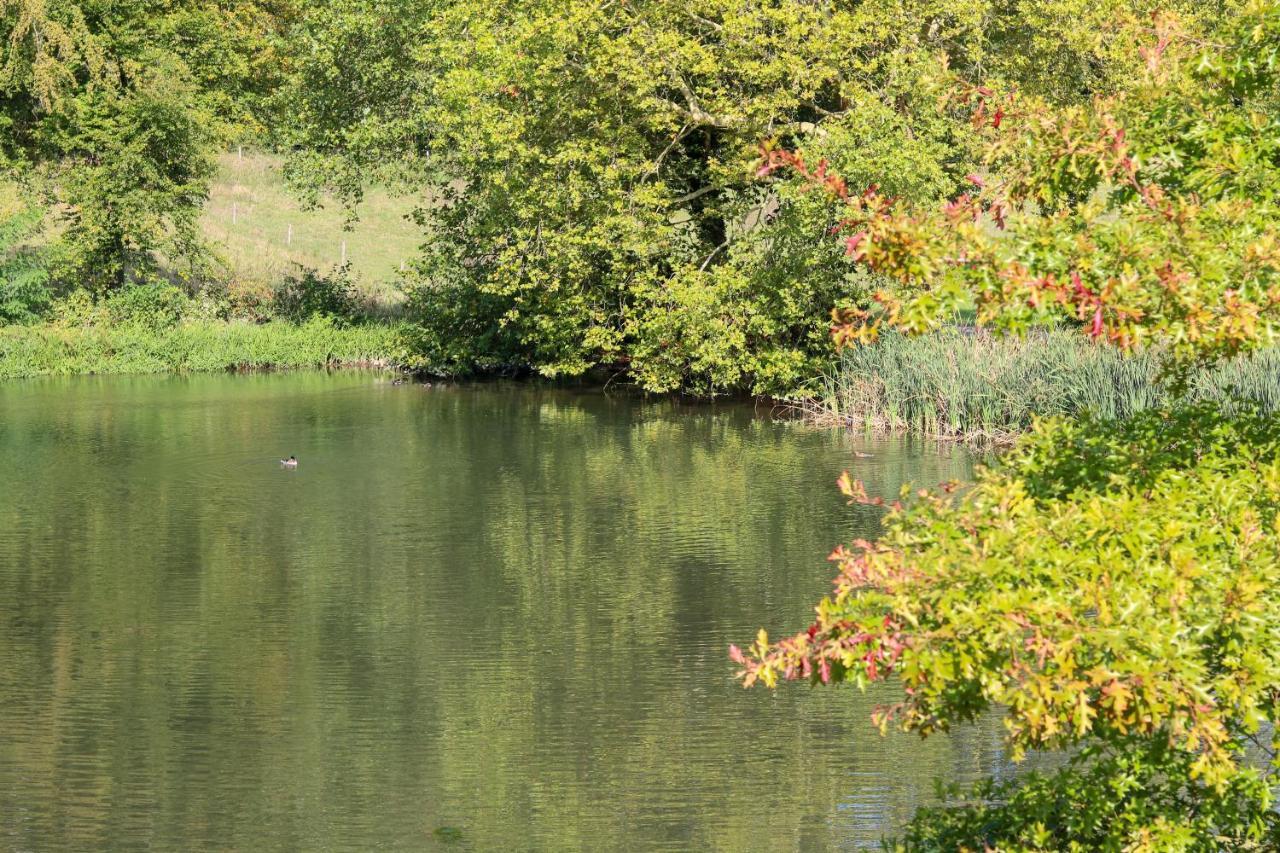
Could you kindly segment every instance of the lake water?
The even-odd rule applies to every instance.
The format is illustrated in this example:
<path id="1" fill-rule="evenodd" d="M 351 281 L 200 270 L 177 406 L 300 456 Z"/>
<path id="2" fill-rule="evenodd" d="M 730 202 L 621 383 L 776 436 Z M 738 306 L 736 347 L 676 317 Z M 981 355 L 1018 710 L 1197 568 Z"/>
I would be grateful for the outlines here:
<path id="1" fill-rule="evenodd" d="M 876 510 L 844 506 L 833 480 L 850 467 L 878 493 L 969 475 L 967 459 L 935 445 L 883 442 L 797 428 L 741 405 L 701 406 L 516 386 L 450 387 L 393 386 L 382 374 L 304 374 L 54 380 L 0 384 L 0 850 L 827 850 L 872 848 L 933 793 L 935 779 L 967 780 L 1004 768 L 998 724 L 973 727 L 948 738 L 878 737 L 868 719 L 874 704 L 894 699 L 893 690 L 741 690 L 726 645 L 805 625 L 834 572 L 824 557 L 839 540 L 875 534 Z M 287 471 L 276 460 L 292 453 L 302 464 Z"/>

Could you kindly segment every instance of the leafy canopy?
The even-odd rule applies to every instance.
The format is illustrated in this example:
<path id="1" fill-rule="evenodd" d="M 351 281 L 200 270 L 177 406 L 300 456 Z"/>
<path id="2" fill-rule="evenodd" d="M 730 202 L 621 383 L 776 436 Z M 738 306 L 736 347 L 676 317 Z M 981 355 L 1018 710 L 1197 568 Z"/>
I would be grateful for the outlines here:
<path id="1" fill-rule="evenodd" d="M 1280 32 L 1275 5 L 1257 3 L 1207 46 L 1189 38 L 1173 15 L 1157 15 L 1140 74 L 1131 87 L 1081 105 L 1055 106 L 1036 96 L 1003 95 L 985 86 L 957 86 L 955 100 L 968 109 L 984 141 L 983 168 L 967 177 L 970 189 L 941 206 L 922 206 L 874 188 L 859 194 L 823 163 L 812 169 L 801 156 L 781 149 L 768 151 L 765 173 L 787 165 L 825 188 L 840 202 L 846 251 L 895 283 L 876 294 L 877 311 L 847 314 L 837 331 L 838 341 L 870 340 L 882 325 L 916 333 L 938 326 L 976 302 L 980 323 L 1015 329 L 1065 319 L 1083 324 L 1091 336 L 1129 348 L 1156 341 L 1172 346 L 1177 357 L 1211 359 L 1275 342 L 1280 311 L 1280 234 L 1277 230 L 1280 175 L 1280 89 L 1276 85 Z"/>
<path id="2" fill-rule="evenodd" d="M 207 0 L 103 2 L 69 2 L 65 0 L 0 0 L 0 165 L 39 180 L 47 203 L 61 221 L 54 270 L 66 282 L 100 288 L 118 287 L 156 272 L 161 252 L 171 264 L 198 262 L 203 255 L 196 222 L 206 197 L 214 153 L 228 139 L 260 130 L 266 94 L 283 70 L 269 36 L 289 10 L 256 2 L 216 3 Z"/>
<path id="3" fill-rule="evenodd" d="M 465 0 L 389 4 L 383 0 L 353 0 L 302 15 L 293 57 L 297 84 L 287 95 L 301 120 L 287 129 L 288 144 L 306 151 L 293 170 L 300 182 L 356 198 L 369 175 L 435 184 L 439 199 L 420 214 L 429 238 L 411 275 L 421 363 L 444 372 L 527 366 L 549 376 L 576 375 L 597 367 L 618 369 L 649 389 L 791 391 L 831 358 L 826 318 L 832 307 L 862 306 L 873 282 L 827 238 L 831 208 L 792 186 L 764 184 L 753 176 L 759 140 L 770 138 L 828 160 L 852 179 L 874 181 L 905 198 L 926 202 L 951 196 L 973 166 L 972 129 L 937 99 L 937 56 L 942 53 L 960 73 L 991 73 L 1053 102 L 1083 103 L 1093 93 L 1110 93 L 1140 60 L 1131 33 L 1145 19 L 1150 4 L 1125 0 L 1094 4 L 1043 0 L 1016 4 L 922 0 L 819 3 L 761 0 L 515 2 L 501 6 Z M 1199 4 L 1186 4 L 1192 29 L 1209 25 Z"/>

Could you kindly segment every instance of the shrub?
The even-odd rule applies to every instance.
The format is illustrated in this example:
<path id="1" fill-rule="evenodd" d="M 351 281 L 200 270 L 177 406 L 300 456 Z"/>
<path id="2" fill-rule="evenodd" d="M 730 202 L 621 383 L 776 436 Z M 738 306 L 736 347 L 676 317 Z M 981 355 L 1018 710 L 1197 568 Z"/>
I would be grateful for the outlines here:
<path id="1" fill-rule="evenodd" d="M 181 321 L 190 301 L 186 293 L 171 284 L 155 280 L 147 282 L 129 285 L 108 295 L 104 301 L 107 314 L 111 322 L 118 324 L 134 324 L 154 329 L 160 329 L 172 327 Z"/>
<path id="2" fill-rule="evenodd" d="M 52 303 L 50 312 L 54 326 L 62 328 L 104 326 L 109 323 L 109 316 L 104 306 L 100 305 L 87 290 L 75 289 L 61 296 Z"/>
<path id="3" fill-rule="evenodd" d="M 297 322 L 318 317 L 325 317 L 341 323 L 357 318 L 357 290 L 351 276 L 351 267 L 349 263 L 336 267 L 327 274 L 320 274 L 317 270 L 298 267 L 298 273 L 289 279 L 274 295 L 274 309 L 279 316 Z"/>
<path id="4" fill-rule="evenodd" d="M 39 229 L 44 213 L 40 207 L 21 197 L 0 198 L 0 324 L 32 322 L 40 318 L 48 309 L 52 298 L 44 253 L 29 245 L 29 241 Z"/>
<path id="5" fill-rule="evenodd" d="M 1280 847 L 1280 823 L 1273 812 L 1258 808 L 1267 798 L 1264 778 L 1244 775 L 1235 778 L 1220 791 L 1182 782 L 1193 774 L 1192 757 L 1161 742 L 1147 742 L 1137 751 L 1087 750 L 1072 758 L 1067 767 L 1055 774 L 1032 774 L 1013 782 L 984 781 L 968 792 L 952 791 L 949 805 L 922 808 L 910 822 L 895 849 L 907 853 L 978 850 L 1027 851 L 1172 851 L 1214 853 L 1223 850 L 1273 850 Z"/>
<path id="6" fill-rule="evenodd" d="M 865 684 L 893 677 L 903 683 L 902 701 L 877 711 L 876 721 L 926 735 L 945 731 L 1000 707 L 1015 759 L 1028 750 L 1085 749 L 1057 774 L 985 791 L 981 807 L 921 815 L 909 836 L 922 849 L 1214 850 L 1280 841 L 1271 792 L 1275 768 L 1252 760 L 1251 750 L 1275 755 L 1274 726 L 1280 719 L 1280 618 L 1273 596 L 1280 581 L 1280 423 L 1263 414 L 1224 415 L 1216 408 L 1202 406 L 1144 413 L 1128 420 L 1043 421 L 995 469 L 982 472 L 973 487 L 957 497 L 952 486 L 893 503 L 877 543 L 858 541 L 831 555 L 840 568 L 833 595 L 821 601 L 809 629 L 772 645 L 763 633 L 749 655 L 734 649 L 747 684 L 788 679 Z M 840 485 L 853 502 L 882 504 L 846 475 Z"/>

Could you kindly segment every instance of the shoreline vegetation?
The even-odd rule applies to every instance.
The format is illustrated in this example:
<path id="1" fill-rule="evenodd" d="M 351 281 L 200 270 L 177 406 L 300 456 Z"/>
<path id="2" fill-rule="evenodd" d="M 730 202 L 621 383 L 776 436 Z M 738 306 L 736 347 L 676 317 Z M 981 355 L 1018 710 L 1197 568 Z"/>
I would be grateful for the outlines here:
<path id="1" fill-rule="evenodd" d="M 0 176 L 0 380 L 47 376 L 177 373 L 347 367 L 399 368 L 406 363 L 399 267 L 416 241 L 414 225 L 406 219 L 411 203 L 373 191 L 365 222 L 354 227 L 332 203 L 311 209 L 289 196 L 279 155 L 242 150 L 221 154 L 199 225 L 207 256 L 190 270 L 159 260 L 119 287 L 97 288 L 65 274 L 58 222 L 29 188 Z"/>
<path id="2" fill-rule="evenodd" d="M 877 343 L 846 349 L 812 396 L 783 402 L 782 410 L 805 425 L 987 445 L 1007 445 L 1029 430 L 1036 418 L 1092 414 L 1115 421 L 1169 405 L 1178 397 L 1160 378 L 1160 355 L 1152 350 L 1128 354 L 1093 343 L 1071 330 L 1036 331 L 1024 337 L 999 336 L 982 329 L 959 327 L 918 337 L 887 333 Z M 140 322 L 69 325 L 58 323 L 0 326 L 0 380 L 46 376 L 107 375 L 342 368 L 405 369 L 404 323 L 382 320 L 346 321 L 328 316 L 315 316 L 299 321 L 277 318 L 262 322 L 243 319 L 187 318 L 166 326 Z M 1280 410 L 1280 350 L 1265 350 L 1192 375 L 1189 399 L 1235 407 L 1252 403 L 1267 412 Z M 421 379 L 431 372 L 409 370 Z"/>
<path id="3" fill-rule="evenodd" d="M 1111 420 L 1123 420 L 1137 413 L 1171 405 L 1178 397 L 1162 379 L 1160 354 L 1152 349 L 1129 354 L 1091 342 L 1075 330 L 1036 331 L 1024 337 L 1000 337 L 981 330 L 956 328 L 915 338 L 890 333 L 874 344 L 845 349 L 836 368 L 824 377 L 815 396 L 792 403 L 793 410 L 808 424 L 825 427 L 839 426 L 881 433 L 908 433 L 930 438 L 985 443 L 1008 443 L 1032 427 L 1035 417 L 1095 415 Z M 1189 400 L 1220 403 L 1230 410 L 1252 402 L 1267 412 L 1280 410 L 1280 352 L 1269 349 L 1194 373 L 1190 379 Z"/>
<path id="4" fill-rule="evenodd" d="M 382 323 L 340 325 L 327 318 L 314 318 L 298 324 L 280 320 L 264 323 L 230 320 L 188 320 L 166 328 L 151 328 L 140 325 L 117 325 L 102 327 L 16 326 L 0 327 L 0 380 L 49 376 L 317 368 L 336 366 L 390 368 L 398 366 L 399 326 Z"/>

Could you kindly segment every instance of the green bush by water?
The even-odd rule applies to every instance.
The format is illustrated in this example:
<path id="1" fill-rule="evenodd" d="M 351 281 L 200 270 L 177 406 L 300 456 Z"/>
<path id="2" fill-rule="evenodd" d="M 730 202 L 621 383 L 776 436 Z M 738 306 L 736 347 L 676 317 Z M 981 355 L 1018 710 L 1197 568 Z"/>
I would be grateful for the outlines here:
<path id="1" fill-rule="evenodd" d="M 998 338 L 985 333 L 951 330 L 917 338 L 886 334 L 877 344 L 846 350 L 834 375 L 827 377 L 818 398 L 804 404 L 805 413 L 815 422 L 890 431 L 908 431 L 947 438 L 1000 438 L 1027 430 L 1035 416 L 1074 415 L 1087 411 L 1114 419 L 1171 402 L 1170 391 L 1161 381 L 1159 355 L 1149 351 L 1127 355 L 1066 330 L 1038 332 L 1023 338 Z M 1192 381 L 1193 399 L 1228 400 L 1234 398 L 1255 400 L 1269 412 L 1280 408 L 1280 352 L 1269 350 L 1195 375 Z"/>
<path id="2" fill-rule="evenodd" d="M 384 324 L 336 325 L 331 319 L 320 318 L 299 324 L 276 322 L 261 324 L 214 320 L 190 320 L 160 329 L 136 323 L 101 327 L 61 327 L 54 325 L 0 327 L 0 379 L 47 375 L 106 374 L 304 368 L 338 365 L 391 365 L 397 363 L 399 328 Z"/>

